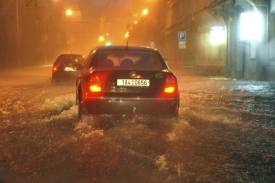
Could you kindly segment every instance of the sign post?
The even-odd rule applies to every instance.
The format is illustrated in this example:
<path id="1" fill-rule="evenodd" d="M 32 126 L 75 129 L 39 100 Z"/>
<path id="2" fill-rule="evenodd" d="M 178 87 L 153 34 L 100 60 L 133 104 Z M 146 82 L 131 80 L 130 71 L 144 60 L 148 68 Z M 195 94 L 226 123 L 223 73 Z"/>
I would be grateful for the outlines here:
<path id="1" fill-rule="evenodd" d="M 186 32 L 184 31 L 179 31 L 178 34 L 178 45 L 179 49 L 185 49 L 186 47 Z"/>

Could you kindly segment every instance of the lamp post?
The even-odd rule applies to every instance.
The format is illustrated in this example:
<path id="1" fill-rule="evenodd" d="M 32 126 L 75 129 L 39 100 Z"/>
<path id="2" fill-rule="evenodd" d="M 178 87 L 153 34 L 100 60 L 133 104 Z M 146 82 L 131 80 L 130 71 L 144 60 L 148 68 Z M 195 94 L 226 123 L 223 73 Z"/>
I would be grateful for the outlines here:
<path id="1" fill-rule="evenodd" d="M 43 39 L 44 43 L 44 56 L 45 64 L 47 64 L 48 60 L 47 62 L 48 47 L 48 42 L 47 44 L 48 40 L 48 33 L 46 23 L 47 25 L 46 16 L 46 7 L 44 7 L 43 18 L 43 32 L 44 36 L 43 37 L 44 41 Z"/>
<path id="2" fill-rule="evenodd" d="M 80 28 L 80 24 L 77 25 L 79 26 L 75 26 L 78 24 L 76 23 L 80 23 L 81 17 L 81 12 L 78 7 L 74 6 L 75 7 L 65 9 L 65 11 L 63 12 L 65 16 L 65 20 L 63 21 L 64 25 L 63 27 L 65 32 L 66 32 L 68 36 L 67 41 L 69 48 L 70 52 L 73 52 L 74 49 L 78 47 L 74 44 L 76 44 L 77 30 L 81 29 Z"/>
<path id="3" fill-rule="evenodd" d="M 19 46 L 20 48 L 20 38 L 19 23 L 19 4 L 18 0 L 16 0 L 16 42 L 17 58 L 17 63 L 19 68 L 21 64 L 19 53 L 20 51 Z"/>

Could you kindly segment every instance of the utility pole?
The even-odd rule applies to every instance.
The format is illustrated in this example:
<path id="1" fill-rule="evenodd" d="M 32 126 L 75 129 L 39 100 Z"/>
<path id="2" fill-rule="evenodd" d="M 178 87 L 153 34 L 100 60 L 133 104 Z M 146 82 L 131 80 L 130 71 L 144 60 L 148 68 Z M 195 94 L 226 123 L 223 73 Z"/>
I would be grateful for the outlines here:
<path id="1" fill-rule="evenodd" d="M 18 1 L 20 0 L 16 0 L 16 37 L 17 43 L 16 47 L 17 51 L 17 59 L 18 67 L 22 66 L 21 65 L 20 56 L 19 51 L 20 53 L 20 32 L 19 28 L 20 30 L 19 23 L 19 3 Z"/>
<path id="2" fill-rule="evenodd" d="M 48 34 L 46 24 L 47 23 L 46 18 L 46 6 L 44 6 L 43 13 L 43 34 L 44 50 L 44 57 L 45 63 L 46 65 L 48 61 L 47 60 L 48 44 L 47 45 L 48 39 Z"/>

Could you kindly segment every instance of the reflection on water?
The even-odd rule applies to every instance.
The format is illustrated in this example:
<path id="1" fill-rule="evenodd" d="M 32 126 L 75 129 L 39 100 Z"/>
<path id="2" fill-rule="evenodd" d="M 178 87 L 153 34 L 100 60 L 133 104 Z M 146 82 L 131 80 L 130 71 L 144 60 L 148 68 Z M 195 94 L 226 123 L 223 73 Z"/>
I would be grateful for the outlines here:
<path id="1" fill-rule="evenodd" d="M 115 183 L 128 182 L 146 182 L 150 183 L 163 182 L 171 183 L 178 182 L 274 182 L 275 169 L 274 165 L 275 161 L 274 126 L 275 122 L 274 105 L 274 83 L 241 81 L 229 79 L 212 79 L 205 77 L 193 77 L 179 76 L 181 101 L 178 119 L 153 118 L 139 116 L 133 120 L 133 118 L 107 115 L 86 117 L 80 121 L 76 119 L 77 113 L 77 107 L 75 106 L 74 87 L 50 85 L 44 86 L 4 87 L 0 99 L 0 118 L 4 119 L 0 125 L 0 178 L 8 182 L 111 182 Z"/>
<path id="2" fill-rule="evenodd" d="M 207 79 L 205 78 L 197 79 L 193 83 L 194 77 L 191 81 L 189 78 L 181 78 L 181 79 L 180 88 L 183 91 L 181 95 L 181 102 L 184 107 L 190 107 L 194 110 L 200 111 L 200 114 L 205 112 L 210 118 L 218 114 L 224 118 L 229 118 L 234 119 L 234 116 L 241 118 L 245 122 L 252 122 L 256 124 L 268 127 L 274 127 L 275 123 L 275 82 L 250 81 L 246 81 L 223 78 L 213 78 Z M 232 118 L 232 113 L 234 114 Z"/>

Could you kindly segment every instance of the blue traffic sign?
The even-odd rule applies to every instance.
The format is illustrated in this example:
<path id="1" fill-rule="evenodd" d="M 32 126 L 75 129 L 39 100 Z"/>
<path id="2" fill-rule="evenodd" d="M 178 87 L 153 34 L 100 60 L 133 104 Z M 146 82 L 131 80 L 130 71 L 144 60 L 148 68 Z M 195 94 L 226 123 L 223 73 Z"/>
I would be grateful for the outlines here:
<path id="1" fill-rule="evenodd" d="M 178 32 L 178 39 L 181 43 L 181 41 L 186 41 L 186 32 L 185 31 L 182 31 Z"/>

